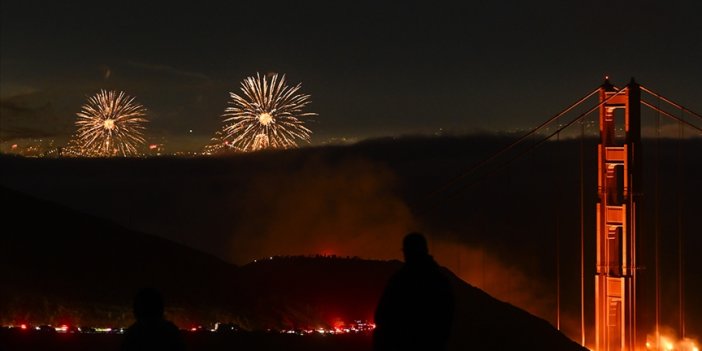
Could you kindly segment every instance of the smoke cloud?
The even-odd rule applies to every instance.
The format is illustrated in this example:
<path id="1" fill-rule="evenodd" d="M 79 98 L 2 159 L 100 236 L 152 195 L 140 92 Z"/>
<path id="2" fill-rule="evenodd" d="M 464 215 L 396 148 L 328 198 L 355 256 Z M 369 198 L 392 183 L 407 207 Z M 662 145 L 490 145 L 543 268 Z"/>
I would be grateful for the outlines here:
<path id="1" fill-rule="evenodd" d="M 235 261 L 272 255 L 329 254 L 387 259 L 400 258 L 400 245 L 402 236 L 412 228 L 413 221 L 409 209 L 396 193 L 397 178 L 391 170 L 383 165 L 360 157 L 329 162 L 320 157 L 314 157 L 304 161 L 300 166 L 280 172 L 268 172 L 255 176 L 240 199 L 238 218 L 233 221 L 233 231 L 238 235 L 232 236 L 231 247 Z"/>
<path id="2" fill-rule="evenodd" d="M 553 295 L 546 291 L 546 283 L 532 276 L 528 276 L 520 267 L 501 260 L 498 255 L 483 247 L 472 247 L 462 243 L 443 240 L 437 240 L 434 244 L 433 252 L 439 263 L 448 268 L 463 280 L 483 290 L 498 299 L 520 307 L 535 315 L 549 317 L 553 311 Z"/>

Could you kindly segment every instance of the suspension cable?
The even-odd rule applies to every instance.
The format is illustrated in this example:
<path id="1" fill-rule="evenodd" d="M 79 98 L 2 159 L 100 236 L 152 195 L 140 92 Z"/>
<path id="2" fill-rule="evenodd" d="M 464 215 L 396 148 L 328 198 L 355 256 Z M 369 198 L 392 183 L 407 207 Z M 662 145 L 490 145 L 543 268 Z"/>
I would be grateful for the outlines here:
<path id="1" fill-rule="evenodd" d="M 581 345 L 585 347 L 585 313 L 584 290 L 584 214 L 584 133 L 584 123 L 580 121 L 581 128 L 580 139 L 580 207 L 580 281 L 580 285 L 581 319 Z M 620 93 L 617 92 L 613 97 Z M 604 104 L 605 100 L 600 105 Z"/>
<path id="2" fill-rule="evenodd" d="M 560 277 L 561 273 L 560 260 L 561 241 L 560 234 L 560 209 L 562 208 L 561 204 L 562 184 L 560 176 L 554 172 L 555 176 L 557 202 L 555 200 L 556 210 L 556 214 L 555 219 L 556 223 L 556 241 L 556 283 L 556 326 L 557 330 L 561 331 L 561 284 Z M 560 132 L 556 136 L 556 146 L 553 148 L 556 155 L 560 145 Z M 556 119 L 556 127 L 561 119 Z"/>
<path id="3" fill-rule="evenodd" d="M 681 110 L 698 118 L 702 119 L 702 115 L 691 110 L 665 97 L 660 94 L 648 89 L 644 86 L 640 86 L 641 90 L 642 90 L 669 104 Z"/>
<path id="4" fill-rule="evenodd" d="M 665 116 L 684 124 L 687 126 L 692 128 L 700 132 L 702 132 L 702 128 L 688 122 L 660 108 L 655 106 L 648 102 L 642 99 L 641 102 L 644 105 L 656 111 Z"/>
<path id="5" fill-rule="evenodd" d="M 566 129 L 575 123 L 581 120 L 598 109 L 601 106 L 605 104 L 618 95 L 622 93 L 624 89 L 617 91 L 617 92 L 580 115 L 550 134 L 539 140 L 527 149 L 508 160 L 500 166 L 495 167 L 488 173 L 483 176 L 491 175 L 504 168 L 516 160 L 522 157 L 526 154 L 539 147 L 544 143 L 552 138 L 552 137 Z M 455 190 L 457 191 L 474 186 L 481 181 L 481 178 L 471 183 Z"/>
<path id="6" fill-rule="evenodd" d="M 426 197 L 431 198 L 445 191 L 462 179 L 466 177 L 472 173 L 500 156 L 515 147 L 546 126 L 570 111 L 591 97 L 599 91 L 599 87 L 561 111 L 538 126 L 525 134 L 516 141 L 485 159 L 475 164 L 432 192 Z"/>
<path id="7" fill-rule="evenodd" d="M 681 339 L 686 338 L 685 321 L 685 313 L 684 270 L 685 272 L 684 247 L 683 211 L 684 193 L 683 145 L 684 131 L 684 124 L 679 121 L 678 158 L 678 178 L 677 182 L 678 186 L 678 206 L 677 210 L 678 244 L 678 268 L 679 318 L 679 326 Z M 683 114 L 681 111 L 681 119 L 685 120 Z"/>
<path id="8" fill-rule="evenodd" d="M 660 216 L 659 212 L 660 206 L 659 176 L 660 160 L 660 122 L 661 108 L 654 108 L 659 112 L 656 116 L 656 149 L 654 163 L 654 244 L 654 260 L 655 282 L 655 316 L 656 344 L 659 348 L 661 344 L 660 326 L 661 324 L 661 280 L 660 255 Z M 658 101 L 660 105 L 660 98 Z"/>

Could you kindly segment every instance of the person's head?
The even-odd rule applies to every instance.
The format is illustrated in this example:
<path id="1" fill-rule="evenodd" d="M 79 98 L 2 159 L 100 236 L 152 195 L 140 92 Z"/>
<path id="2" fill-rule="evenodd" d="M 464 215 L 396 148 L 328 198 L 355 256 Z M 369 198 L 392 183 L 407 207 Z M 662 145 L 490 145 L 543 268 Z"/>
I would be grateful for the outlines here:
<path id="1" fill-rule="evenodd" d="M 133 307 L 134 315 L 137 321 L 152 321 L 159 320 L 164 318 L 164 303 L 161 295 L 157 290 L 149 288 L 145 288 L 140 290 L 134 298 Z"/>
<path id="2" fill-rule="evenodd" d="M 419 260 L 428 256 L 428 247 L 427 242 L 424 236 L 419 233 L 414 232 L 406 235 L 403 240 L 403 251 L 405 262 L 413 262 Z"/>

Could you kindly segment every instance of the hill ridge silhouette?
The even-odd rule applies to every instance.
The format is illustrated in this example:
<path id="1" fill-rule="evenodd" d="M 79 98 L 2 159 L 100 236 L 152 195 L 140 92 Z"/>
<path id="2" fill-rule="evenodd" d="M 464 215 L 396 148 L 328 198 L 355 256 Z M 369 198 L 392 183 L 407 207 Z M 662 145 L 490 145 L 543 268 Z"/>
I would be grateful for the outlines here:
<path id="1" fill-rule="evenodd" d="M 398 261 L 380 261 L 324 256 L 291 256 L 260 260 L 238 267 L 168 240 L 132 231 L 105 220 L 82 214 L 44 200 L 39 200 L 0 186 L 0 193 L 12 206 L 3 208 L 10 230 L 0 236 L 0 269 L 9 289 L 3 289 L 0 309 L 4 324 L 10 319 L 39 323 L 103 324 L 108 322 L 125 325 L 131 320 L 130 303 L 134 290 L 143 284 L 164 290 L 169 315 L 183 327 L 204 321 L 234 322 L 251 329 L 327 326 L 338 321 L 349 322 L 355 319 L 370 320 L 377 300 L 389 276 L 402 264 Z M 453 350 L 489 344 L 495 349 L 549 345 L 562 350 L 576 350 L 580 347 L 555 330 L 545 321 L 506 303 L 499 301 L 448 272 L 459 297 Z M 27 220 L 22 214 L 30 207 L 38 221 Z"/>

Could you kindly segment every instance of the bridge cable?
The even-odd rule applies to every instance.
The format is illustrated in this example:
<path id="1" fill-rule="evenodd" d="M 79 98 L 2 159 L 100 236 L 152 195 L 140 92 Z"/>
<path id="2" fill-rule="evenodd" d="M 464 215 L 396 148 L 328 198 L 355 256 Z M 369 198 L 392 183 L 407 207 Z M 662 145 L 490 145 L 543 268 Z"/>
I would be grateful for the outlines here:
<path id="1" fill-rule="evenodd" d="M 522 152 L 503 163 L 490 170 L 474 181 L 463 186 L 455 188 L 450 194 L 445 195 L 444 199 L 453 199 L 459 197 L 461 191 L 472 187 L 483 181 L 485 177 L 492 175 L 501 170 L 516 160 L 522 157 L 530 151 L 539 147 L 545 142 L 583 118 L 595 111 L 601 106 L 608 102 L 615 97 L 625 91 L 622 89 L 581 114 L 577 117 L 550 134 L 536 142 L 528 149 Z M 498 156 L 506 152 L 507 148 L 499 151 L 495 154 L 482 161 L 477 165 L 471 168 L 470 172 L 467 172 L 461 175 L 462 178 L 485 166 L 489 161 L 494 160 Z M 440 206 L 438 198 L 422 208 L 415 213 L 416 216 L 423 216 L 431 210 Z M 434 193 L 435 197 L 446 190 Z M 513 143 L 508 148 L 513 148 L 518 143 Z"/>
<path id="2" fill-rule="evenodd" d="M 665 97 L 660 94 L 648 89 L 644 86 L 640 86 L 641 90 L 642 90 L 671 105 L 682 111 L 687 112 L 687 113 L 700 119 L 702 119 L 702 114 L 697 113 L 671 100 Z"/>
<path id="3" fill-rule="evenodd" d="M 585 347 L 585 316 L 584 287 L 584 211 L 584 133 L 584 123 L 580 121 L 581 130 L 580 137 L 580 190 L 579 194 L 580 200 L 580 272 L 580 285 L 581 293 L 580 291 L 581 313 L 581 345 Z M 604 101 L 600 104 L 600 105 L 604 105 Z"/>
<path id="4" fill-rule="evenodd" d="M 562 207 L 560 204 L 562 199 L 561 195 L 563 186 L 562 187 L 561 177 L 555 172 L 553 172 L 555 176 L 556 190 L 556 201 L 554 202 L 556 215 L 555 218 L 555 234 L 556 238 L 555 242 L 556 246 L 556 317 L 556 326 L 557 330 L 561 331 L 561 302 L 560 261 L 560 245 L 561 247 L 560 239 L 560 210 Z M 556 146 L 553 150 L 556 157 L 560 142 L 560 132 L 556 136 Z M 556 119 L 556 125 L 558 126 L 560 119 Z"/>
<path id="5" fill-rule="evenodd" d="M 684 289 L 685 285 L 684 275 L 685 267 L 683 237 L 684 233 L 683 224 L 684 185 L 683 152 L 684 126 L 683 122 L 679 122 L 678 151 L 678 178 L 677 182 L 678 186 L 678 204 L 677 215 L 678 237 L 678 269 L 679 317 L 679 324 L 681 339 L 684 339 L 686 335 L 685 324 L 685 294 Z M 684 119 L 684 114 L 681 110 L 681 119 Z"/>
<path id="6" fill-rule="evenodd" d="M 684 269 L 685 260 L 684 259 L 684 245 L 682 212 L 683 210 L 683 173 L 682 139 L 684 138 L 684 127 L 688 126 L 702 133 L 702 129 L 686 121 L 684 117 L 686 113 L 696 117 L 702 119 L 702 115 L 688 109 L 648 89 L 642 88 L 647 92 L 656 97 L 659 102 L 659 106 L 654 106 L 646 101 L 642 100 L 642 104 L 658 112 L 658 117 L 662 114 L 678 122 L 679 129 L 678 150 L 678 187 L 677 185 L 678 195 L 677 223 L 678 231 L 678 279 L 679 319 L 679 332 L 682 339 L 686 336 L 685 314 Z M 676 108 L 680 111 L 680 118 L 660 108 L 660 101 L 662 100 Z M 660 301 L 657 299 L 657 308 L 659 308 Z M 657 323 L 659 323 L 659 318 L 657 315 Z"/>
<path id="7" fill-rule="evenodd" d="M 659 107 L 654 109 L 659 112 L 656 115 L 656 136 L 654 166 L 655 173 L 654 174 L 654 259 L 655 281 L 655 316 L 656 344 L 659 348 L 661 344 L 660 326 L 661 324 L 661 290 L 660 243 L 660 216 L 659 212 L 660 208 L 659 170 L 660 158 L 660 131 L 661 113 L 662 111 Z M 660 106 L 660 99 L 658 99 L 658 105 Z M 646 104 L 643 100 L 642 103 Z"/>
<path id="8" fill-rule="evenodd" d="M 702 132 L 702 127 L 699 127 L 666 111 L 660 108 L 653 105 L 645 100 L 642 99 L 641 102 L 644 105 L 656 111 L 665 116 L 684 124 L 685 125 L 696 130 L 700 132 Z"/>
<path id="9" fill-rule="evenodd" d="M 488 157 L 473 165 L 430 193 L 426 198 L 433 198 L 446 191 L 455 184 L 472 173 L 484 166 L 518 145 L 554 121 L 572 110 L 591 97 L 599 91 L 599 87 L 588 94 L 550 118 L 522 136 L 520 138 L 509 145 Z"/>
<path id="10" fill-rule="evenodd" d="M 552 137 L 566 129 L 595 111 L 601 106 L 608 102 L 622 92 L 624 90 L 620 90 L 606 99 L 584 112 L 552 133 L 539 140 L 527 149 L 501 164 L 490 170 L 480 178 L 459 188 L 456 188 L 453 194 L 446 197 L 448 199 L 457 197 L 457 193 L 465 189 L 471 188 L 481 182 L 486 177 L 494 174 L 503 169 L 510 164 L 535 149 L 539 147 L 544 143 L 552 138 Z"/>

